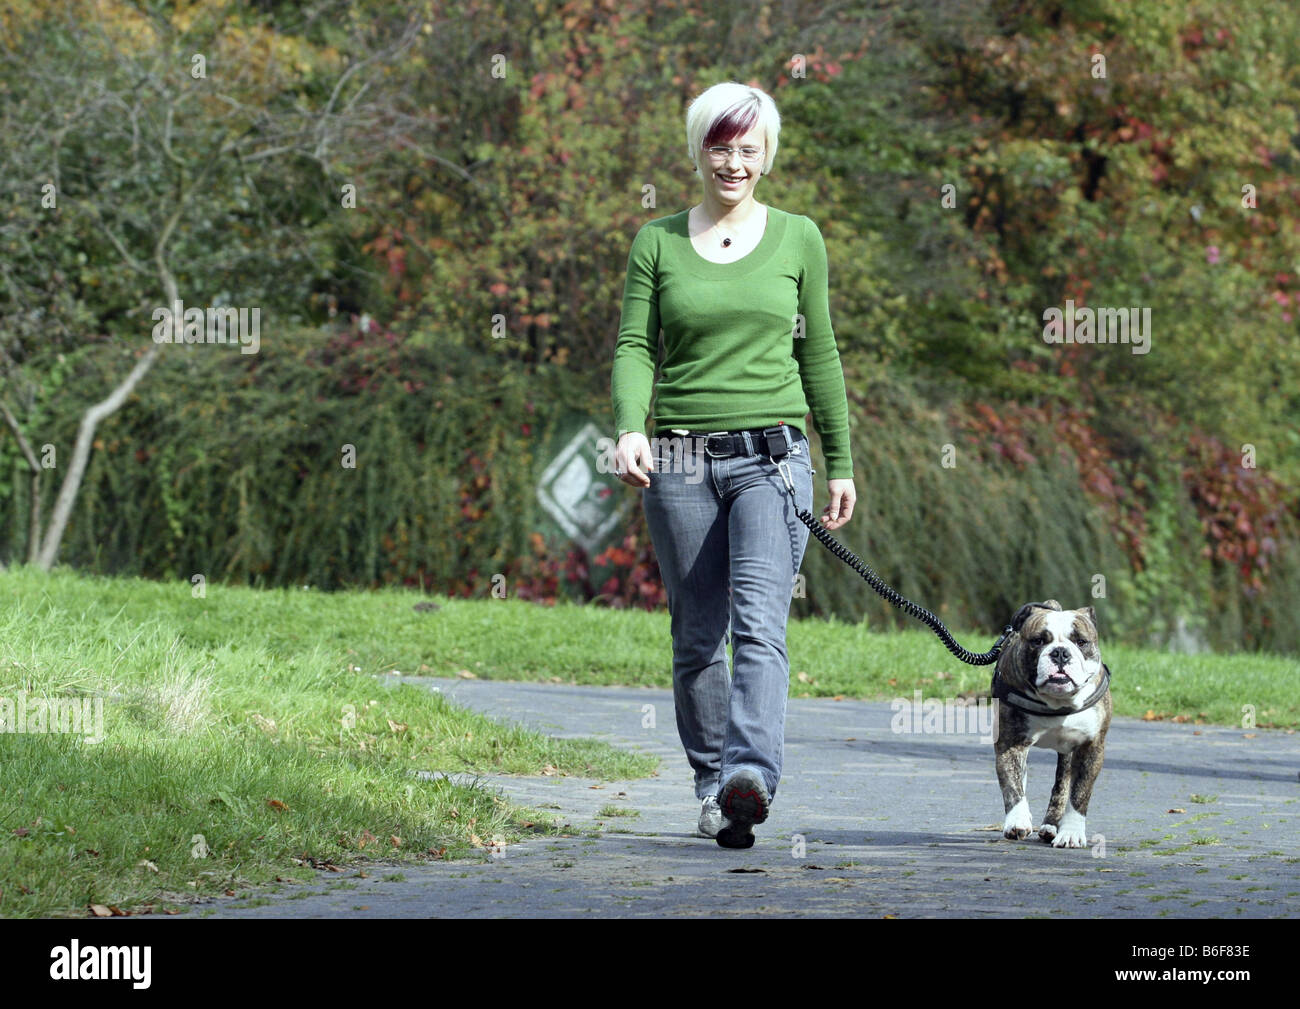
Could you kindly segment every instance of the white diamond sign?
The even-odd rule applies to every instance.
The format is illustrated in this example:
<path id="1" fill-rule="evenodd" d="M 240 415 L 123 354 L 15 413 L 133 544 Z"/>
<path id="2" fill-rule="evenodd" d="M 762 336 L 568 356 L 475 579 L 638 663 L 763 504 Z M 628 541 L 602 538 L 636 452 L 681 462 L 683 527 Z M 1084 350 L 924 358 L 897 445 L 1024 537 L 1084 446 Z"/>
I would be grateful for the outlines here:
<path id="1" fill-rule="evenodd" d="M 571 437 L 544 471 L 539 482 L 538 497 L 542 506 L 568 536 L 590 554 L 594 554 L 618 523 L 629 503 L 628 495 L 620 493 L 622 486 L 616 475 L 598 472 L 597 461 L 600 455 L 599 441 L 603 436 L 595 424 L 587 423 Z"/>

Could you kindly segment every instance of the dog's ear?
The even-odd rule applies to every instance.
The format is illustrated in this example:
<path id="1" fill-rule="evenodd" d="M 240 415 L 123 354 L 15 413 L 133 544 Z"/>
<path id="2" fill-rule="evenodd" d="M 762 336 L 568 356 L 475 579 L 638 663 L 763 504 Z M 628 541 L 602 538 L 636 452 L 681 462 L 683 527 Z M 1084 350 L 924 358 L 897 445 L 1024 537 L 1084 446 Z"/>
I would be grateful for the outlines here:
<path id="1" fill-rule="evenodd" d="M 1012 629 L 1015 633 L 1019 633 L 1024 623 L 1034 608 L 1040 607 L 1040 604 L 1034 603 L 1027 603 L 1020 608 L 1014 616 L 1011 622 Z"/>
<path id="2" fill-rule="evenodd" d="M 1087 617 L 1095 630 L 1099 631 L 1095 609 L 1091 606 L 1080 608 L 1076 611 Z"/>
<path id="3" fill-rule="evenodd" d="M 1011 624 L 1014 632 L 1019 633 L 1024 622 L 1035 608 L 1041 608 L 1060 611 L 1062 608 L 1059 602 L 1053 599 L 1037 603 L 1027 603 L 1019 609 L 1013 618 Z"/>

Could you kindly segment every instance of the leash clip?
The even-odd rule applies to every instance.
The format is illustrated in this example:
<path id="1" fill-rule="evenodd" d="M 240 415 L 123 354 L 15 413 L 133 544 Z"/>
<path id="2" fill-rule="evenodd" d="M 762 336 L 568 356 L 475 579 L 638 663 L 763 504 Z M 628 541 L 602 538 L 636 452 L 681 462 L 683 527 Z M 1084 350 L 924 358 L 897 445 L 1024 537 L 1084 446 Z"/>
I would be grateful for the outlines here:
<path id="1" fill-rule="evenodd" d="M 763 429 L 762 433 L 768 452 L 768 459 L 779 471 L 790 495 L 795 498 L 795 488 L 787 459 L 793 447 L 793 440 L 789 429 L 784 424 Z"/>
<path id="2" fill-rule="evenodd" d="M 784 458 L 778 462 L 769 456 L 769 461 L 774 463 L 781 475 L 788 491 L 793 497 L 795 491 L 788 462 Z"/>

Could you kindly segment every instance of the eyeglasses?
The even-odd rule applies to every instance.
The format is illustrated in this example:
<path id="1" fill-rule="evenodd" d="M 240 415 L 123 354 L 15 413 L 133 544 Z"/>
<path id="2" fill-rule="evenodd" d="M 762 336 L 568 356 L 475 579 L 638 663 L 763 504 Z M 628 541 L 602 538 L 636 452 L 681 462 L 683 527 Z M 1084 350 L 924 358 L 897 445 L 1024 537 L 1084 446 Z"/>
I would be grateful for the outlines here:
<path id="1" fill-rule="evenodd" d="M 743 162 L 754 163 L 764 154 L 763 149 L 747 146 L 739 148 L 734 148 L 726 146 L 714 146 L 706 149 L 706 153 L 711 161 L 720 163 L 729 160 L 733 150 L 739 153 Z"/>

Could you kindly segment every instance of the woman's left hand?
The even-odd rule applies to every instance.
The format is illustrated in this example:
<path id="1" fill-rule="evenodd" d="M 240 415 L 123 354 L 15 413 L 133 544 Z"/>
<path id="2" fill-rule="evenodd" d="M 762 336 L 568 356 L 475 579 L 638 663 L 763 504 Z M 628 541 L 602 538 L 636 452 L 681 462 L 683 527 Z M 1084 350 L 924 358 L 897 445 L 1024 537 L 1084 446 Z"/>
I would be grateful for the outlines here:
<path id="1" fill-rule="evenodd" d="M 827 484 L 830 501 L 824 510 L 821 519 L 824 528 L 829 531 L 837 529 L 846 523 L 852 516 L 854 507 L 857 499 L 853 479 L 830 479 Z"/>

